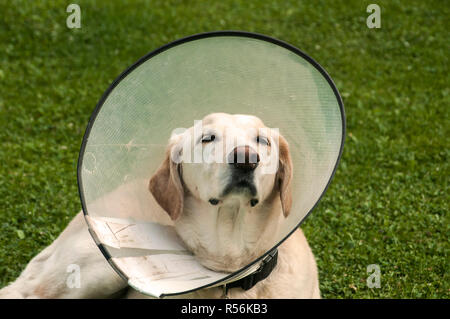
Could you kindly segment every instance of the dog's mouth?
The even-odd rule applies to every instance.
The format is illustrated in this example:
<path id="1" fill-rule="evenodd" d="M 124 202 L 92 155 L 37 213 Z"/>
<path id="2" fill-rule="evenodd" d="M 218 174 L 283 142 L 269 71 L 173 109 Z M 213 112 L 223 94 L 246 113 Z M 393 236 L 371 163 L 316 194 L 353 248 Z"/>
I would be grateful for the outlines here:
<path id="1" fill-rule="evenodd" d="M 233 175 L 230 181 L 222 192 L 221 196 L 224 197 L 230 194 L 246 195 L 251 197 L 255 197 L 257 193 L 256 187 L 253 181 L 253 174 L 245 174 L 241 175 Z"/>
<path id="2" fill-rule="evenodd" d="M 256 194 L 256 188 L 253 183 L 246 180 L 241 180 L 240 182 L 234 183 L 229 184 L 229 185 L 225 190 L 225 195 L 229 194 L 230 193 L 237 193 L 248 192 L 253 196 L 257 195 Z"/>
<path id="3" fill-rule="evenodd" d="M 239 177 L 233 177 L 218 198 L 213 197 L 209 199 L 209 203 L 214 206 L 222 203 L 227 196 L 232 195 L 242 196 L 244 198 L 249 198 L 248 201 L 249 205 L 252 207 L 256 206 L 259 202 L 259 200 L 257 197 L 257 189 L 250 176 L 243 176 Z"/>

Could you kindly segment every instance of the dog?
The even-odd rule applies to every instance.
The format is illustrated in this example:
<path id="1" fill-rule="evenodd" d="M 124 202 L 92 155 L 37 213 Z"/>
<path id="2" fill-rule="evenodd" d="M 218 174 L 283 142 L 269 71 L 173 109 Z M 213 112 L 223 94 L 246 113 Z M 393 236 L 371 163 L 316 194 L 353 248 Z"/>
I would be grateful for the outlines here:
<path id="1" fill-rule="evenodd" d="M 212 113 L 203 118 L 200 123 L 180 133 L 175 133 L 170 138 L 163 162 L 152 176 L 150 182 L 143 180 L 140 185 L 149 189 L 148 204 L 155 213 L 155 219 L 162 223 L 173 225 L 179 237 L 202 265 L 212 270 L 224 272 L 235 272 L 270 250 L 277 242 L 277 233 L 285 218 L 291 213 L 293 168 L 288 144 L 284 137 L 275 130 L 267 128 L 261 120 L 255 116 L 238 114 Z M 96 246 L 80 211 L 53 243 L 32 259 L 18 279 L 0 291 L 0 298 L 148 298 L 132 288 L 113 270 Z M 269 276 L 247 291 L 239 287 L 228 289 L 227 298 L 320 298 L 318 272 L 314 256 L 303 233 L 299 227 L 278 248 L 278 262 Z M 220 286 L 197 290 L 187 294 L 175 296 L 179 298 L 223 298 L 223 290 Z M 79 288 L 70 288 L 67 284 L 67 265 L 79 265 L 81 272 L 81 284 Z M 107 199 L 109 205 L 124 204 L 116 194 L 110 193 Z M 200 161 L 191 160 L 196 154 L 202 156 Z M 127 209 L 123 209 L 123 216 L 127 215 Z"/>

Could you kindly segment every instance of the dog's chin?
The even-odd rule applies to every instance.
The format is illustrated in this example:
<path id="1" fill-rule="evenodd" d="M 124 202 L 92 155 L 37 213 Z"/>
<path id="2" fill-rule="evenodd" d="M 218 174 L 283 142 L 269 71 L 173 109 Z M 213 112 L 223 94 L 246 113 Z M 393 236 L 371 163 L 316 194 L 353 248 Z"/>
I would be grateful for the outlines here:
<path id="1" fill-rule="evenodd" d="M 176 231 L 188 249 L 196 258 L 198 262 L 208 269 L 220 272 L 233 273 L 247 266 L 271 248 L 274 244 L 270 237 L 276 233 L 276 223 L 272 222 L 267 213 L 273 211 L 278 215 L 277 210 L 265 209 L 261 206 L 267 205 L 266 198 L 261 196 L 257 188 L 251 189 L 246 184 L 236 186 L 229 189 L 225 196 L 221 194 L 213 194 L 206 198 L 200 198 L 193 196 L 185 197 L 185 206 L 189 207 L 175 224 Z M 227 243 L 235 233 L 241 228 L 237 223 L 243 222 L 243 216 L 247 216 L 255 222 L 250 224 L 256 227 L 255 223 L 261 222 L 261 231 L 243 232 L 238 241 Z M 198 207 L 203 207 L 202 209 L 210 213 L 198 217 Z M 219 237 L 223 240 L 217 242 L 217 246 L 213 244 Z M 266 222 L 270 222 L 269 227 L 264 226 Z M 274 231 L 268 231 L 271 225 Z M 202 231 L 202 227 L 210 227 Z"/>

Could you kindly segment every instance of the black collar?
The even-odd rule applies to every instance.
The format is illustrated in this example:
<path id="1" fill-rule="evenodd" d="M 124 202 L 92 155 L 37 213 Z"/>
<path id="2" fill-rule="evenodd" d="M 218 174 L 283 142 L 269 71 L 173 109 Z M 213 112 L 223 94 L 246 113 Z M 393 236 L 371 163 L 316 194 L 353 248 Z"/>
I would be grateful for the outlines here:
<path id="1" fill-rule="evenodd" d="M 277 263 L 278 251 L 275 249 L 272 251 L 263 258 L 260 267 L 255 272 L 245 277 L 233 282 L 225 284 L 225 295 L 229 288 L 239 287 L 245 290 L 249 290 L 258 282 L 267 278 L 275 267 Z"/>

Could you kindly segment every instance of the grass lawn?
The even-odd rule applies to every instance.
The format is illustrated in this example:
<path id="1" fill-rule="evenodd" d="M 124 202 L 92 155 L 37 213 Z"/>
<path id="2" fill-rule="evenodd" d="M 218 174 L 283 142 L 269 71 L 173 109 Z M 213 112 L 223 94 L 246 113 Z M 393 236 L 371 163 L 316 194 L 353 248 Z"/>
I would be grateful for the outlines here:
<path id="1" fill-rule="evenodd" d="M 31 258 L 52 242 L 80 209 L 76 176 L 77 157 L 88 119 L 101 95 L 120 72 L 148 52 L 177 38 L 205 31 L 232 29 L 263 33 L 291 43 L 309 54 L 328 71 L 342 94 L 347 114 L 347 137 L 341 164 L 325 197 L 302 226 L 318 261 L 321 293 L 324 298 L 450 298 L 449 259 L 449 197 L 448 193 L 449 167 L 449 51 L 450 6 L 444 1 L 375 1 L 381 8 L 381 29 L 368 29 L 366 8 L 372 1 L 174 1 L 77 1 L 82 11 L 82 29 L 67 29 L 66 24 L 68 1 L 0 1 L 0 288 L 15 279 Z M 367 288 L 367 266 L 371 264 L 379 264 L 381 272 L 381 288 Z"/>

